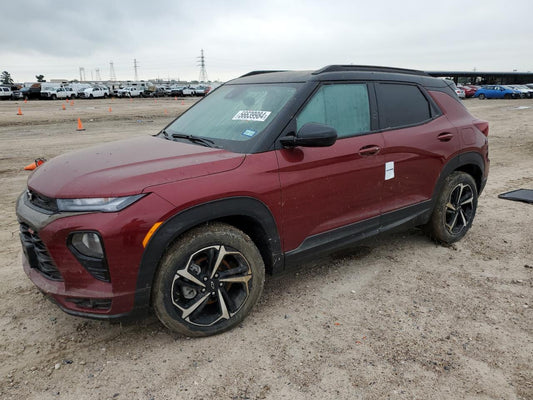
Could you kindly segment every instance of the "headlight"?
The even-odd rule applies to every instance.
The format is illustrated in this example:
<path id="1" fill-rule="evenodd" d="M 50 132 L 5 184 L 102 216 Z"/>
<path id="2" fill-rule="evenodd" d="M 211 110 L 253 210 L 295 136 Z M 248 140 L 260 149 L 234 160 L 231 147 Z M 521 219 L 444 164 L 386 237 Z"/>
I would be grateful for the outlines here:
<path id="1" fill-rule="evenodd" d="M 144 196 L 144 194 L 140 194 L 138 195 L 119 197 L 97 198 L 64 199 L 57 199 L 57 204 L 59 211 L 74 211 L 85 212 L 89 211 L 112 212 L 120 211 L 132 204 Z"/>

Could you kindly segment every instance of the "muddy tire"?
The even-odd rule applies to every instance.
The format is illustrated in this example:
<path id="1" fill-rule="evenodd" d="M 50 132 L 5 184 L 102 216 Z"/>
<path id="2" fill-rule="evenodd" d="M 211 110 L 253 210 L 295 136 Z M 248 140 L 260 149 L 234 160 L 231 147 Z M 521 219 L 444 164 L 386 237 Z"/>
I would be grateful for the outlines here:
<path id="1" fill-rule="evenodd" d="M 425 228 L 426 232 L 435 240 L 441 243 L 450 244 L 460 240 L 467 232 L 470 228 L 474 219 L 477 207 L 478 196 L 476 184 L 471 175 L 463 172 L 457 171 L 448 176 L 438 197 L 430 220 Z"/>
<path id="2" fill-rule="evenodd" d="M 170 247 L 161 261 L 154 283 L 152 293 L 152 304 L 157 316 L 164 325 L 171 330 L 189 336 L 207 336 L 217 334 L 233 328 L 247 316 L 260 297 L 263 289 L 265 274 L 264 264 L 259 251 L 253 242 L 246 234 L 232 226 L 220 223 L 211 223 L 191 230 Z"/>

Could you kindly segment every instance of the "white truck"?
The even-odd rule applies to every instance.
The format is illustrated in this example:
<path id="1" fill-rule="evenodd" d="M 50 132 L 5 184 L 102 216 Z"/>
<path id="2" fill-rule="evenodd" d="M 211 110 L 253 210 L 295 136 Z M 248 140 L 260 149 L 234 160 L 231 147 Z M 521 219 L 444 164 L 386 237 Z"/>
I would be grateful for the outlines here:
<path id="1" fill-rule="evenodd" d="M 128 86 L 118 90 L 117 93 L 117 97 L 138 97 L 142 96 L 144 89 L 141 87 Z"/>
<path id="2" fill-rule="evenodd" d="M 97 98 L 107 98 L 109 95 L 109 90 L 107 87 L 101 86 L 94 86 L 85 89 L 77 94 L 81 98 L 86 98 L 90 99 Z"/>
<path id="3" fill-rule="evenodd" d="M 46 99 L 53 99 L 51 100 L 59 99 L 63 99 L 70 98 L 72 94 L 72 91 L 67 91 L 64 87 L 58 86 L 44 86 L 43 84 L 40 94 L 41 98 Z"/>

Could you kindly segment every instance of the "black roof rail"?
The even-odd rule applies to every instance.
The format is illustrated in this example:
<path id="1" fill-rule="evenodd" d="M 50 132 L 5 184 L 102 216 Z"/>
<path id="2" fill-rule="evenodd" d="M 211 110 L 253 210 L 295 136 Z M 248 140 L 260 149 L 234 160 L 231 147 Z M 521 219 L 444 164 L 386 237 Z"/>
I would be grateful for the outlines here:
<path id="1" fill-rule="evenodd" d="M 315 75 L 328 72 L 343 72 L 354 71 L 375 72 L 379 72 L 398 73 L 416 75 L 425 76 L 429 76 L 426 72 L 418 70 L 400 68 L 390 67 L 375 66 L 361 65 L 329 65 L 313 72 L 312 74 Z"/>
<path id="2" fill-rule="evenodd" d="M 270 73 L 281 72 L 285 72 L 288 70 L 255 70 L 257 71 L 252 71 L 245 74 L 239 77 L 240 78 L 256 75 Z"/>

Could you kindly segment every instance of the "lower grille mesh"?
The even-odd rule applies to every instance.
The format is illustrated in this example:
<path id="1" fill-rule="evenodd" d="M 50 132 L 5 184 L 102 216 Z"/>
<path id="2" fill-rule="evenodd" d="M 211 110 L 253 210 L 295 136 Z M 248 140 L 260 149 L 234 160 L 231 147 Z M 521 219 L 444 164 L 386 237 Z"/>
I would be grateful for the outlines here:
<path id="1" fill-rule="evenodd" d="M 55 281 L 64 281 L 61 275 L 44 244 L 41 240 L 36 232 L 32 230 L 25 223 L 20 223 L 20 236 L 23 248 L 31 267 L 37 270 L 48 279 Z"/>

